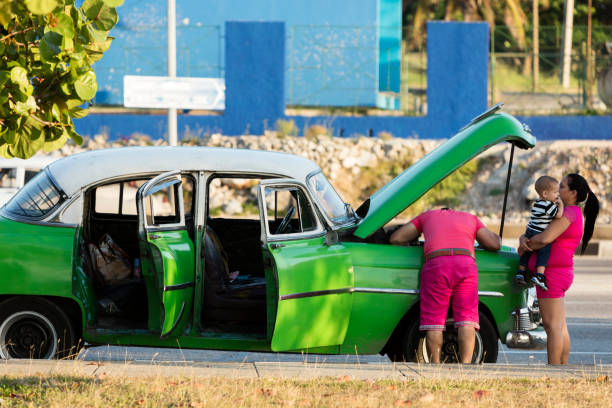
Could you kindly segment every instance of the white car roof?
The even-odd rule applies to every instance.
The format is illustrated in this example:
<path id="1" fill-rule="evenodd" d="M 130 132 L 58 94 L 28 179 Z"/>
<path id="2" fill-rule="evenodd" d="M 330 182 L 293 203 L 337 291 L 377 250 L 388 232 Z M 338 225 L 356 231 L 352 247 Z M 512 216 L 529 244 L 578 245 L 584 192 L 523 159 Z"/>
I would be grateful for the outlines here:
<path id="1" fill-rule="evenodd" d="M 163 172 L 175 170 L 188 171 L 197 170 L 223 172 L 237 172 L 261 174 L 271 174 L 296 179 L 304 182 L 307 175 L 321 168 L 309 159 L 291 154 L 276 152 L 208 147 L 161 147 L 127 147 L 89 151 L 59 159 L 48 166 L 48 170 L 60 187 L 68 196 L 72 196 L 83 187 L 104 180 L 120 176 Z"/>

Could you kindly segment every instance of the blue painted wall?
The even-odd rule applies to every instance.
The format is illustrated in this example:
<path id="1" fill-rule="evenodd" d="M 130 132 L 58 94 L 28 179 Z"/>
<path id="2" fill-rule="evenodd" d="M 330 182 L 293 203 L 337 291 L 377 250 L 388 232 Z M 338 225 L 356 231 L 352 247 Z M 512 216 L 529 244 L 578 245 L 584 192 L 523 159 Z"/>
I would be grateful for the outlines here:
<path id="1" fill-rule="evenodd" d="M 286 71 L 282 66 L 285 49 L 284 23 L 247 23 L 231 22 L 226 25 L 226 47 L 227 87 L 226 110 L 223 115 L 213 116 L 180 115 L 178 119 L 179 136 L 185 134 L 222 133 L 227 135 L 262 134 L 266 128 L 273 129 L 277 119 L 293 120 L 302 129 L 315 124 L 321 124 L 334 129 L 334 134 L 343 136 L 364 135 L 376 135 L 383 130 L 399 137 L 447 138 L 487 108 L 488 26 L 483 23 L 428 22 L 428 115 L 424 117 L 344 117 L 322 116 L 318 117 L 284 116 L 283 97 Z M 539 140 L 574 139 L 609 139 L 612 126 L 612 116 L 539 116 L 518 118 L 529 125 Z M 134 133 L 144 133 L 154 138 L 167 137 L 166 115 L 111 115 L 95 114 L 75 121 L 75 127 L 80 134 L 89 136 L 107 130 L 111 139 L 126 137 Z M 269 53 L 264 57 L 258 52 L 261 43 L 269 44 Z"/>
<path id="2" fill-rule="evenodd" d="M 278 21 L 286 23 L 286 102 L 292 105 L 361 106 L 375 106 L 380 90 L 399 92 L 401 43 L 401 0 L 353 0 L 349 2 L 341 0 L 181 0 L 176 3 L 177 23 L 177 76 L 224 77 L 226 73 L 224 40 L 227 36 L 224 24 L 228 21 Z M 127 1 L 118 9 L 120 21 L 110 34 L 116 38 L 110 49 L 95 67 L 99 85 L 95 103 L 123 105 L 122 81 L 123 75 L 165 75 L 167 71 L 167 14 L 165 0 Z M 263 58 L 272 51 L 266 44 L 261 44 L 258 52 Z"/>
<path id="3" fill-rule="evenodd" d="M 273 125 L 276 118 L 283 117 L 285 108 L 284 99 L 285 28 L 284 23 L 251 23 L 230 22 L 226 24 L 226 57 L 228 61 L 226 72 L 226 107 L 223 118 L 223 129 L 224 133 L 233 135 L 254 132 L 261 134 L 266 123 Z M 264 46 L 269 52 L 262 58 L 260 51 Z"/>

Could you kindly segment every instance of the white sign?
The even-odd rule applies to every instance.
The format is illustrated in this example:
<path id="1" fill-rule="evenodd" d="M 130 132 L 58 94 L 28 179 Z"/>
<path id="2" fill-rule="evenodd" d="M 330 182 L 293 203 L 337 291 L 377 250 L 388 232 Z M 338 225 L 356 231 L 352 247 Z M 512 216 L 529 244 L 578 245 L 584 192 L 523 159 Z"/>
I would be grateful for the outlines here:
<path id="1" fill-rule="evenodd" d="M 150 76 L 139 76 L 125 75 L 124 80 L 124 106 L 137 108 L 188 109 L 225 110 L 225 83 L 223 78 L 170 77 Z"/>

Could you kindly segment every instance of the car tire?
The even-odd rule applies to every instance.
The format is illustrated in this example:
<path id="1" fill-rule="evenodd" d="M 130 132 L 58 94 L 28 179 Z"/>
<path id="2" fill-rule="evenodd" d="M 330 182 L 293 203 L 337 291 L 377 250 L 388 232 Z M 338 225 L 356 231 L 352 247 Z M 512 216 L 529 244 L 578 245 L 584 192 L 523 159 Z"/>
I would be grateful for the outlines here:
<path id="1" fill-rule="evenodd" d="M 401 350 L 402 356 L 401 361 L 410 362 L 417 362 L 417 354 L 419 343 L 424 333 L 419 331 L 419 318 L 417 314 L 416 318 L 411 320 L 407 327 L 403 338 Z"/>
<path id="2" fill-rule="evenodd" d="M 487 317 L 481 312 L 479 312 L 479 318 L 480 330 L 476 331 L 476 339 L 472 364 L 489 363 L 496 363 L 498 354 L 498 339 L 497 334 L 493 326 Z M 458 363 L 458 352 L 457 331 L 454 326 L 454 318 L 448 318 L 446 322 L 446 329 L 444 336 L 440 359 L 441 363 Z M 418 337 L 418 344 L 415 356 L 416 361 L 420 363 L 429 363 L 429 356 L 427 350 L 426 338 L 423 334 Z"/>
<path id="3" fill-rule="evenodd" d="M 55 359 L 66 358 L 74 355 L 78 349 L 76 345 L 77 340 L 74 328 L 66 314 L 52 302 L 43 298 L 33 297 L 26 298 L 12 298 L 0 304 L 0 358 L 6 359 L 13 358 Z"/>

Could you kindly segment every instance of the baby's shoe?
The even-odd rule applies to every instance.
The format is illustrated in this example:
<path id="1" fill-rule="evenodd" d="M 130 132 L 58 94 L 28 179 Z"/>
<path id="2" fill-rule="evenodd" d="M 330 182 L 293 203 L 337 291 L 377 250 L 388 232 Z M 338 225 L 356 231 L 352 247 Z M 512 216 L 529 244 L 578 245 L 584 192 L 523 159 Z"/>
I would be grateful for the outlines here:
<path id="1" fill-rule="evenodd" d="M 525 287 L 529 286 L 528 282 L 525 279 L 524 272 L 519 270 L 516 274 L 514 278 L 514 281 L 517 286 L 521 287 Z"/>
<path id="2" fill-rule="evenodd" d="M 531 280 L 533 283 L 537 285 L 544 290 L 548 290 L 548 288 L 546 284 L 546 277 L 544 274 L 540 273 L 536 273 L 532 276 Z"/>

